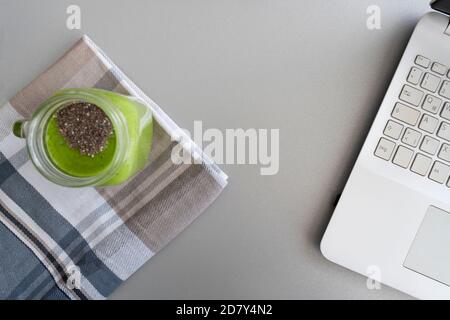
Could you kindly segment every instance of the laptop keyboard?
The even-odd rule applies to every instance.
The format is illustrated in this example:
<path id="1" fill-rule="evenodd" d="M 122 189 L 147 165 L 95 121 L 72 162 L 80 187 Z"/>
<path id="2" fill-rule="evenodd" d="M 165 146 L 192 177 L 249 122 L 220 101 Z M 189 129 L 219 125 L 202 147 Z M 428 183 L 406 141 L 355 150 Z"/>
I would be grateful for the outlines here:
<path id="1" fill-rule="evenodd" d="M 450 72 L 447 66 L 436 61 L 432 61 L 426 57 L 418 55 L 412 64 L 404 85 L 393 108 L 391 115 L 384 128 L 383 135 L 380 139 L 374 153 L 378 157 L 421 176 L 426 177 L 437 183 L 444 184 L 450 187 Z"/>

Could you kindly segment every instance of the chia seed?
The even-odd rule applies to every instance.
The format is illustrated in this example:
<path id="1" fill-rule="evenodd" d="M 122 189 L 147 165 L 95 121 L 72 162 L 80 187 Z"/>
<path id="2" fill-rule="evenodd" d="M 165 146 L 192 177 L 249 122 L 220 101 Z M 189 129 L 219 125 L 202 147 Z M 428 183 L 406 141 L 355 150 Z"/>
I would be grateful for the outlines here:
<path id="1" fill-rule="evenodd" d="M 83 155 L 93 157 L 104 150 L 107 146 L 108 140 L 114 132 L 112 124 L 110 120 L 101 108 L 93 104 L 85 102 L 78 102 L 64 107 L 57 111 L 54 116 L 56 118 L 59 131 L 67 143 L 70 147 L 77 150 Z"/>

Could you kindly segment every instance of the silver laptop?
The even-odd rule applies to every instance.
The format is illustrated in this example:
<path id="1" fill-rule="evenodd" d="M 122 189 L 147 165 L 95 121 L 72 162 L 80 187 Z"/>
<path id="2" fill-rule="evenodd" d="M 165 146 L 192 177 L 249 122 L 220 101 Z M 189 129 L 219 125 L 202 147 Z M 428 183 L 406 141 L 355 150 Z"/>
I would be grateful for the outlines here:
<path id="1" fill-rule="evenodd" d="M 328 259 L 347 268 L 367 276 L 375 276 L 383 283 L 418 298 L 429 299 L 450 299 L 450 70 L 450 21 L 448 16 L 432 11 L 421 18 L 413 33 L 344 190 L 321 243 L 322 254 Z"/>

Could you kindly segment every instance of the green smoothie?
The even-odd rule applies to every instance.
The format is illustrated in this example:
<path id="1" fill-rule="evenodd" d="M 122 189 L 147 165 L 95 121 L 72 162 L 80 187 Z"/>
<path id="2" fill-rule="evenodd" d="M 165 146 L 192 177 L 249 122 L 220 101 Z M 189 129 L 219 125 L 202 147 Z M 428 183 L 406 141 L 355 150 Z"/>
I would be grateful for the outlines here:
<path id="1" fill-rule="evenodd" d="M 61 128 L 57 122 L 56 117 L 52 117 L 47 124 L 45 132 L 45 140 L 47 153 L 52 162 L 62 171 L 74 177 L 91 177 L 99 175 L 108 170 L 117 152 L 125 152 L 125 157 L 113 176 L 113 177 L 101 185 L 114 185 L 122 183 L 131 177 L 144 167 L 147 163 L 152 144 L 153 130 L 152 114 L 150 109 L 138 101 L 126 96 L 104 90 L 96 89 L 81 89 L 91 95 L 99 98 L 103 101 L 108 101 L 108 106 L 97 104 L 100 109 L 113 108 L 121 113 L 126 122 L 126 126 L 117 127 L 117 124 L 113 124 L 114 130 L 107 140 L 106 144 L 102 150 L 94 155 L 84 154 L 69 144 L 66 137 L 62 135 Z M 116 130 L 125 130 L 128 134 L 128 139 L 124 145 L 118 145 L 117 134 Z M 63 95 L 74 89 L 66 89 L 58 92 L 54 95 Z"/>

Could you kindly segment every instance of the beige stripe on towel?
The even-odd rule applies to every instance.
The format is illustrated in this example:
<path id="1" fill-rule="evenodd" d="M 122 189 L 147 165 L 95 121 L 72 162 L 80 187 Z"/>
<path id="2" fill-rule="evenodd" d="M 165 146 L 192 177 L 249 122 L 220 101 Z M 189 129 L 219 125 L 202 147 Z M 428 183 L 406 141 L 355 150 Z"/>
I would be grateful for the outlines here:
<path id="1" fill-rule="evenodd" d="M 126 225 L 155 253 L 162 249 L 163 247 L 186 227 L 203 211 L 215 200 L 222 190 L 222 188 L 211 175 L 203 165 L 190 165 L 190 167 L 129 219 L 126 221 Z"/>

